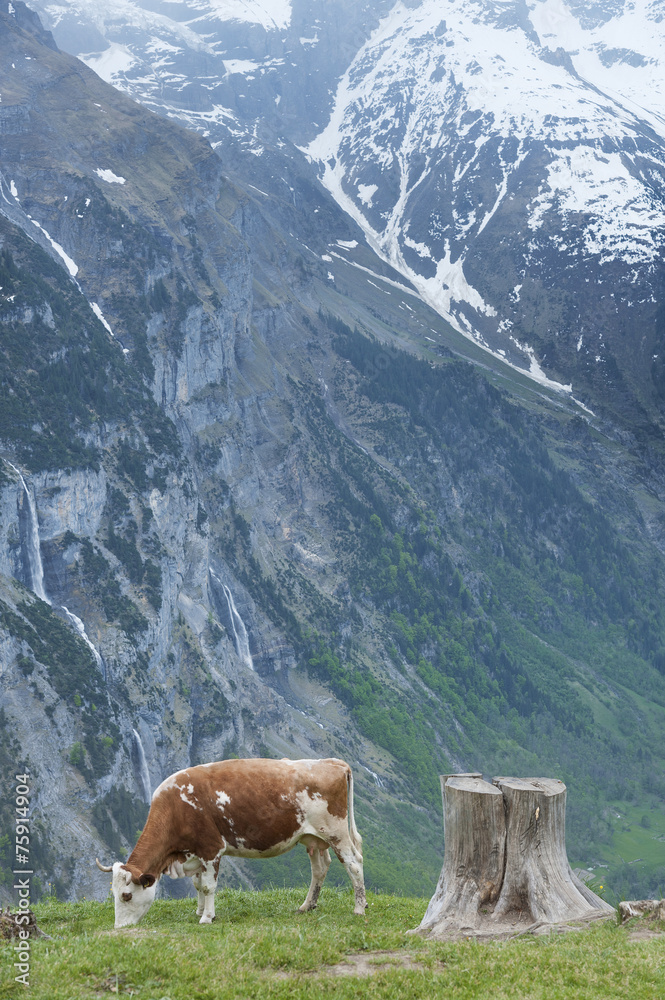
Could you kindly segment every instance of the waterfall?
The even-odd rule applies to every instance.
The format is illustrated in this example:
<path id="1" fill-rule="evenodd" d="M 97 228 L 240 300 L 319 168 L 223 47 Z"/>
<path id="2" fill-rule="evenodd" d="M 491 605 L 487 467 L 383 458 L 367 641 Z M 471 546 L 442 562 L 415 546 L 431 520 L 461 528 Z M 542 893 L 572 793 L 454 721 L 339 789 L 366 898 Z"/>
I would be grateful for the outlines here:
<path id="1" fill-rule="evenodd" d="M 361 765 L 373 778 L 376 785 L 381 788 L 385 787 L 384 783 L 380 777 L 372 770 L 366 766 L 361 764 Z"/>
<path id="2" fill-rule="evenodd" d="M 62 606 L 62 609 L 68 618 L 72 623 L 80 636 L 88 646 L 92 653 L 96 663 L 103 675 L 106 682 L 106 672 L 103 660 L 99 652 L 87 635 L 84 624 L 80 618 L 70 611 L 66 606 Z"/>
<path id="3" fill-rule="evenodd" d="M 222 582 L 212 569 L 209 573 L 216 582 L 222 586 L 227 604 L 231 625 L 233 632 L 234 644 L 238 655 L 249 669 L 254 670 L 253 660 L 250 651 L 248 633 L 243 621 L 235 605 L 232 593 L 228 586 Z"/>
<path id="4" fill-rule="evenodd" d="M 151 801 L 151 782 L 145 754 L 141 738 L 136 729 L 132 730 L 138 758 L 140 783 L 141 783 L 144 800 L 148 805 Z"/>
<path id="5" fill-rule="evenodd" d="M 250 652 L 248 634 L 243 621 L 235 605 L 232 593 L 224 583 L 223 588 L 227 602 L 233 630 L 236 649 L 238 655 L 247 666 L 252 670 L 254 669 L 252 657 Z"/>
<path id="6" fill-rule="evenodd" d="M 28 567 L 32 591 L 42 600 L 52 606 L 52 603 L 45 590 L 44 583 L 44 573 L 40 546 L 38 518 L 35 501 L 20 471 L 8 460 L 3 459 L 19 477 L 27 500 L 29 512 L 29 524 L 27 542 Z M 102 657 L 87 635 L 84 624 L 80 618 L 62 606 L 62 610 L 91 650 L 97 665 L 106 680 L 106 674 Z"/>
<path id="7" fill-rule="evenodd" d="M 51 604 L 44 587 L 44 574 L 40 548 L 38 519 L 35 502 L 20 471 L 10 462 L 5 459 L 8 465 L 16 472 L 20 479 L 27 500 L 29 512 L 29 525 L 27 543 L 28 567 L 32 591 L 45 603 Z"/>

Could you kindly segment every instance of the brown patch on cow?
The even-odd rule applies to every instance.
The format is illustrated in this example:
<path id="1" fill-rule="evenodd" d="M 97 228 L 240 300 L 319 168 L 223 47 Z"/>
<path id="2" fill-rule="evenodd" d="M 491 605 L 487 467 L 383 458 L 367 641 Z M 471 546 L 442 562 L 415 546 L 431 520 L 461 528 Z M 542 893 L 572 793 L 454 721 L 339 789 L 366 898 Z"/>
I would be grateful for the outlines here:
<path id="1" fill-rule="evenodd" d="M 125 902 L 129 902 L 132 899 L 133 895 L 131 892 L 123 892 L 121 895 L 121 899 Z"/>
<path id="2" fill-rule="evenodd" d="M 270 850 L 275 844 L 287 841 L 295 835 L 300 825 L 296 794 L 304 788 L 304 782 L 294 782 L 295 772 L 293 766 L 278 761 L 254 760 L 225 761 L 219 765 L 223 772 L 215 779 L 216 783 L 213 793 L 214 800 L 216 791 L 223 790 L 231 799 L 224 812 L 217 808 L 219 828 L 231 847 L 263 852 Z"/>
<path id="3" fill-rule="evenodd" d="M 331 815 L 343 819 L 347 817 L 348 811 L 348 785 L 351 773 L 351 768 L 346 762 L 334 758 L 322 759 L 321 764 L 329 765 L 330 773 L 331 793 L 328 798 L 328 810 Z"/>

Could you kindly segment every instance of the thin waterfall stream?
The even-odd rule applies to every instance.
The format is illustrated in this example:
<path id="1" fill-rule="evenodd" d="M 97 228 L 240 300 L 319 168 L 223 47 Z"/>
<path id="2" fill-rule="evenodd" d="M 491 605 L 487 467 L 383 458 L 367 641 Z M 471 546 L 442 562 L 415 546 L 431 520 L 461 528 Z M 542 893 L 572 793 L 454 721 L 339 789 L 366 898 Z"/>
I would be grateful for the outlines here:
<path id="1" fill-rule="evenodd" d="M 237 654 L 249 669 L 254 670 L 253 660 L 250 651 L 248 633 L 241 616 L 236 607 L 232 593 L 229 587 L 221 581 L 214 571 L 210 570 L 211 575 L 216 582 L 221 585 L 224 593 L 227 604 L 231 626 L 233 631 L 233 639 Z"/>
<path id="2" fill-rule="evenodd" d="M 149 770 L 148 769 L 146 756 L 140 735 L 136 729 L 132 730 L 136 747 L 139 766 L 139 773 L 144 799 L 147 804 L 150 804 L 152 792 Z"/>
<path id="3" fill-rule="evenodd" d="M 44 585 L 44 572 L 42 560 L 39 533 L 39 525 L 35 500 L 28 487 L 24 478 L 19 471 L 9 460 L 3 459 L 19 477 L 28 504 L 29 522 L 26 547 L 31 588 L 38 598 L 53 607 Z M 79 635 L 86 643 L 90 649 L 97 665 L 106 680 L 106 672 L 104 663 L 101 655 L 88 636 L 83 621 L 66 607 L 61 605 L 62 610 L 73 625 Z"/>

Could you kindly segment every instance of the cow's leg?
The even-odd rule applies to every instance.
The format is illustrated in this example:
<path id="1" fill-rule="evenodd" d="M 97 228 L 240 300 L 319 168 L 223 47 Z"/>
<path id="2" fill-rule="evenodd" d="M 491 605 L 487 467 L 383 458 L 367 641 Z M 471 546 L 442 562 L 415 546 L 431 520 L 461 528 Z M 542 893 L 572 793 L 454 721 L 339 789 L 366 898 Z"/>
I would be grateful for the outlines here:
<path id="1" fill-rule="evenodd" d="M 361 851 L 353 844 L 350 837 L 333 845 L 335 853 L 346 869 L 354 888 L 355 900 L 354 913 L 363 916 L 367 907 L 363 873 L 363 860 Z"/>
<path id="2" fill-rule="evenodd" d="M 197 906 L 196 915 L 201 917 L 204 911 L 205 898 L 201 878 L 201 873 L 198 873 L 193 876 L 193 883 L 197 893 Z"/>
<path id="3" fill-rule="evenodd" d="M 200 914 L 200 924 L 210 924 L 215 918 L 215 893 L 217 885 L 219 866 L 219 861 L 222 851 L 211 861 L 202 862 L 203 871 L 195 876 L 195 882 L 198 892 L 197 916 Z"/>
<path id="4" fill-rule="evenodd" d="M 310 858 L 311 868 L 311 882 L 307 896 L 303 904 L 299 907 L 299 911 L 303 912 L 314 909 L 317 904 L 319 895 L 331 861 L 329 851 L 327 849 L 319 849 L 313 845 L 308 845 L 307 850 Z"/>

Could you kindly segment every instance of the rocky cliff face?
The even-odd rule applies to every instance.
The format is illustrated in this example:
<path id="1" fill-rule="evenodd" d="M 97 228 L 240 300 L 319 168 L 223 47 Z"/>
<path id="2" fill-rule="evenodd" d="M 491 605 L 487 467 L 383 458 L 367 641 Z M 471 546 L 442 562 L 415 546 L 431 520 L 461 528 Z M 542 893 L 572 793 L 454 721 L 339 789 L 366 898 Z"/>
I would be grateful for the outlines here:
<path id="1" fill-rule="evenodd" d="M 128 849 L 145 815 L 147 790 L 180 765 L 231 755 L 343 756 L 354 764 L 369 884 L 430 893 L 440 867 L 437 773 L 473 768 L 564 773 L 582 803 L 570 816 L 573 837 L 601 852 L 610 825 L 588 791 L 615 782 L 628 792 L 647 780 L 631 734 L 641 730 L 641 752 L 650 756 L 648 796 L 662 795 L 661 725 L 664 682 L 662 460 L 657 442 L 640 447 L 626 427 L 595 422 L 570 398 L 528 381 L 484 353 L 478 370 L 456 359 L 464 339 L 420 298 L 413 284 L 374 253 L 302 160 L 288 160 L 278 144 L 257 158 L 240 141 L 212 149 L 205 139 L 137 105 L 60 51 L 18 2 L 0 12 L 2 148 L 0 183 L 1 476 L 0 481 L 0 666 L 2 670 L 3 768 L 25 757 L 36 775 L 34 813 L 44 825 L 40 871 L 68 894 L 105 894 L 106 884 L 90 861 Z M 262 879 L 254 868 L 234 867 L 226 877 Z"/>
<path id="2" fill-rule="evenodd" d="M 3 577 L 3 702 L 8 726 L 36 775 L 38 810 L 47 825 L 54 875 L 78 893 L 95 894 L 100 880 L 89 869 L 101 835 L 114 849 L 130 841 L 141 824 L 145 755 L 151 785 L 187 762 L 271 749 L 297 756 L 341 752 L 340 741 L 295 710 L 267 686 L 237 640 L 246 620 L 256 661 L 270 672 L 293 665 L 293 651 L 259 611 L 212 546 L 210 527 L 231 503 L 230 482 L 243 511 L 256 506 L 261 479 L 289 475 L 285 452 L 293 432 L 267 359 L 260 359 L 262 392 L 242 383 L 238 360 L 255 364 L 257 331 L 251 328 L 253 291 L 250 252 L 234 222 L 242 225 L 243 197 L 222 177 L 221 163 L 204 141 L 159 121 L 107 87 L 81 64 L 61 54 L 22 4 L 0 19 L 8 77 L 3 79 L 2 245 L 6 391 L 17 407 L 5 409 L 0 564 Z M 281 309 L 263 307 L 261 321 L 278 328 Z M 68 643 L 80 665 L 68 674 L 64 666 Z M 61 406 L 71 449 L 62 451 Z M 84 691 L 82 671 L 95 678 Z"/>

